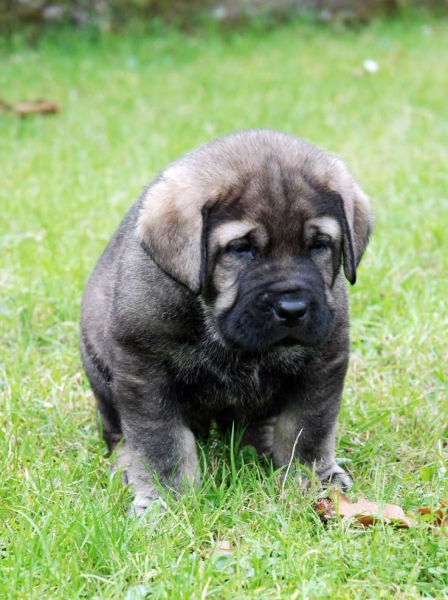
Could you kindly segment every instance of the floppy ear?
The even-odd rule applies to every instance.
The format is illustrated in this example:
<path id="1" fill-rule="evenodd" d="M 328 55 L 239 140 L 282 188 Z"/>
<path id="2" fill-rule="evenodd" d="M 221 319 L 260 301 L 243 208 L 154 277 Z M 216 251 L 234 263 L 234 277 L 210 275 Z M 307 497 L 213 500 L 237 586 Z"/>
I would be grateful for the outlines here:
<path id="1" fill-rule="evenodd" d="M 329 186 L 329 192 L 337 206 L 338 218 L 342 231 L 342 252 L 344 275 L 352 285 L 356 283 L 356 269 L 361 260 L 373 229 L 373 220 L 370 200 L 355 181 L 342 161 L 338 160 L 333 165 Z"/>
<path id="2" fill-rule="evenodd" d="M 207 197 L 206 192 L 187 168 L 178 165 L 169 170 L 158 179 L 144 194 L 138 221 L 137 235 L 142 245 L 159 267 L 178 282 L 186 286 L 196 294 L 200 293 L 204 277 L 205 263 L 205 224 L 207 209 Z"/>
<path id="3" fill-rule="evenodd" d="M 371 233 L 373 228 L 373 221 L 370 200 L 357 183 L 352 178 L 351 183 L 351 190 L 346 190 L 344 195 L 341 200 L 343 215 L 343 253 L 344 273 L 348 281 L 353 285 L 356 281 L 356 269 L 360 262 L 366 248 Z"/>

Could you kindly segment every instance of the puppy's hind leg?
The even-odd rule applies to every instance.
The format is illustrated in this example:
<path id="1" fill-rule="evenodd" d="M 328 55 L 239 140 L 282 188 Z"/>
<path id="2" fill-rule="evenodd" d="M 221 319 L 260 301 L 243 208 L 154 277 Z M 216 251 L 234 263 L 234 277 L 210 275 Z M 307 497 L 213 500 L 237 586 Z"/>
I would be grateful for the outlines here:
<path id="1" fill-rule="evenodd" d="M 247 446 L 249 445 L 254 447 L 259 457 L 264 456 L 271 458 L 274 438 L 274 428 L 277 420 L 276 416 L 264 419 L 250 422 L 246 428 L 242 439 L 241 446 Z"/>
<path id="2" fill-rule="evenodd" d="M 249 422 L 245 416 L 240 414 L 233 407 L 222 411 L 216 418 L 220 432 L 225 435 L 229 434 L 233 427 L 238 431 L 243 430 L 240 447 L 253 446 L 259 457 L 264 456 L 271 458 L 274 435 L 274 427 L 278 416 L 269 417 L 262 419 L 255 419 Z"/>
<path id="3" fill-rule="evenodd" d="M 97 422 L 98 428 L 102 436 L 108 447 L 109 454 L 111 454 L 123 437 L 121 427 L 119 415 L 113 402 L 112 377 L 110 371 L 85 334 L 82 334 L 80 346 L 83 364 L 87 376 L 97 403 L 98 412 L 97 415 Z"/>
<path id="4" fill-rule="evenodd" d="M 119 416 L 112 403 L 112 395 L 107 395 L 94 391 L 95 399 L 96 397 L 98 410 L 97 419 L 98 427 L 102 436 L 108 447 L 109 455 L 113 453 L 123 437 Z"/>
<path id="5" fill-rule="evenodd" d="M 122 468 L 122 480 L 124 485 L 129 484 L 128 476 L 126 468 L 129 462 L 127 448 L 123 436 L 119 416 L 112 403 L 111 398 L 111 394 L 105 394 L 96 389 L 94 393 L 97 403 L 98 412 L 97 413 L 97 424 L 100 433 L 107 445 L 109 457 L 116 451 L 116 460 L 112 465 L 112 473 Z"/>

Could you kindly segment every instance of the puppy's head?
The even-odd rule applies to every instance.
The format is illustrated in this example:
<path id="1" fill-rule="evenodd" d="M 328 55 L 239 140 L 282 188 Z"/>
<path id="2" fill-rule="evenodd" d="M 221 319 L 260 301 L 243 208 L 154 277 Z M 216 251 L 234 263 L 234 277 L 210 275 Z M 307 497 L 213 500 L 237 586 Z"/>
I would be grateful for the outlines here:
<path id="1" fill-rule="evenodd" d="M 157 264 L 170 276 L 201 297 L 206 308 L 208 324 L 225 345 L 244 350 L 263 350 L 276 345 L 292 345 L 317 346 L 330 334 L 338 300 L 333 293 L 342 265 L 345 276 L 353 285 L 356 280 L 356 269 L 364 252 L 372 227 L 370 203 L 341 160 L 298 139 L 270 130 L 249 130 L 230 135 L 204 146 L 173 163 L 147 191 L 143 198 L 138 227 L 138 238 Z"/>

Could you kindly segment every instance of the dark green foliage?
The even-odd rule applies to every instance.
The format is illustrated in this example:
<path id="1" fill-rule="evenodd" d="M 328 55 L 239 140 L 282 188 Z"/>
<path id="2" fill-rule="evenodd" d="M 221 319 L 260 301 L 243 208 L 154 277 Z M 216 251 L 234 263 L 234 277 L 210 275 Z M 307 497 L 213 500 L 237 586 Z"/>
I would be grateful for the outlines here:
<path id="1" fill-rule="evenodd" d="M 102 30 L 119 30 L 130 26 L 134 29 L 148 30 L 152 26 L 163 23 L 186 28 L 212 22 L 228 26 L 253 20 L 275 22 L 304 14 L 310 14 L 325 21 L 335 21 L 350 24 L 357 22 L 367 22 L 373 17 L 380 14 L 391 16 L 396 16 L 415 9 L 433 10 L 441 14 L 448 14 L 448 0 L 220 0 L 46 0 L 0 0 L 0 33 L 9 34 L 21 28 L 35 33 L 45 28 L 70 24 L 77 27 L 89 26 Z"/>

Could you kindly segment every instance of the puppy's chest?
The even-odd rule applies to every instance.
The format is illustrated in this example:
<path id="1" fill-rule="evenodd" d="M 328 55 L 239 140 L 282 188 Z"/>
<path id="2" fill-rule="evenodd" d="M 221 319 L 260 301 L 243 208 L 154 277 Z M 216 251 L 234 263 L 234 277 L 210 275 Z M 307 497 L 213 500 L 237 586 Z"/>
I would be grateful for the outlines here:
<path id="1" fill-rule="evenodd" d="M 252 405 L 266 402 L 274 394 L 276 387 L 275 382 L 269 377 L 260 365 L 247 367 L 233 368 L 226 370 L 218 369 L 210 370 L 206 373 L 202 385 L 199 386 L 198 391 L 201 387 L 201 395 L 207 403 L 216 403 L 227 406 L 231 405 L 234 406 L 244 405 L 248 403 Z"/>
<path id="2" fill-rule="evenodd" d="M 173 374 L 176 380 L 184 386 L 188 397 L 196 405 L 203 405 L 218 410 L 231 406 L 255 408 L 270 404 L 272 400 L 279 391 L 288 372 L 295 372 L 298 368 L 298 361 L 290 361 L 289 366 L 286 361 L 272 364 L 272 361 L 259 359 L 245 360 L 232 357 L 224 353 L 205 351 L 201 348 L 190 349 L 176 355 L 173 361 Z"/>
<path id="3" fill-rule="evenodd" d="M 190 391 L 189 395 L 196 405 L 202 405 L 219 410 L 230 406 L 239 407 L 249 407 L 253 408 L 267 404 L 280 386 L 280 381 L 276 378 L 269 377 L 260 366 L 241 368 L 231 368 L 227 370 L 202 368 L 198 376 L 187 385 Z"/>

